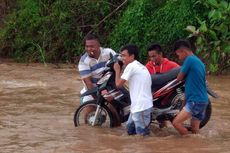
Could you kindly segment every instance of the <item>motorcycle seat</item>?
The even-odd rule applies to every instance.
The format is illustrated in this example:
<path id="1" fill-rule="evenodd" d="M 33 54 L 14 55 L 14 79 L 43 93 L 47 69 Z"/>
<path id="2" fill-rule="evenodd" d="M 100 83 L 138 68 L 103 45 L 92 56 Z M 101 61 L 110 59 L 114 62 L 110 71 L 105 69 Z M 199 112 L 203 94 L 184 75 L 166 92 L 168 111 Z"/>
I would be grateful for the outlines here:
<path id="1" fill-rule="evenodd" d="M 163 73 L 155 74 L 151 75 L 152 81 L 152 91 L 155 91 L 160 88 L 168 82 L 176 78 L 179 72 L 180 72 L 180 68 L 175 68 L 165 73 Z"/>

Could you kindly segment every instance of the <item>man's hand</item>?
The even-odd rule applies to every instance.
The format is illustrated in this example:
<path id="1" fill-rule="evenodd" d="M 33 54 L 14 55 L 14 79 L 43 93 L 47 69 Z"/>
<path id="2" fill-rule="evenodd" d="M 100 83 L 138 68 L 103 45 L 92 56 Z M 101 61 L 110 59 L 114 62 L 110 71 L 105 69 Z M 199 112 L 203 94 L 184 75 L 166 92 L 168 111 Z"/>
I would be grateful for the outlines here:
<path id="1" fill-rule="evenodd" d="M 95 84 L 94 86 L 91 80 L 91 77 L 86 77 L 88 78 L 84 78 L 82 79 L 84 83 L 86 86 L 87 90 L 93 89 L 95 86 Z M 91 96 L 95 99 L 97 99 L 97 95 L 95 94 L 94 94 Z"/>
<path id="2" fill-rule="evenodd" d="M 121 71 L 121 68 L 119 64 L 117 63 L 114 64 L 114 69 L 116 73 Z"/>
<path id="3" fill-rule="evenodd" d="M 117 63 L 115 63 L 114 66 L 114 70 L 116 74 L 115 75 L 115 83 L 118 88 L 122 87 L 123 85 L 126 81 L 127 80 L 121 79 L 121 68 L 119 64 Z"/>
<path id="4" fill-rule="evenodd" d="M 179 73 L 177 77 L 177 80 L 180 81 L 182 81 L 184 78 L 184 74 L 180 72 Z"/>

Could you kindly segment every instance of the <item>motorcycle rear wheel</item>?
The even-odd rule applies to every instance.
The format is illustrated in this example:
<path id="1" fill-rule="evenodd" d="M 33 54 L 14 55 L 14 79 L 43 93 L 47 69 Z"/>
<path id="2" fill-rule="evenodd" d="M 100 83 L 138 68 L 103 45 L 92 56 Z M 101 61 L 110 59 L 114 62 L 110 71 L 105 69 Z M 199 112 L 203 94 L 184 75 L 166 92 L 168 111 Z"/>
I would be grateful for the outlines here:
<path id="1" fill-rule="evenodd" d="M 183 108 L 185 104 L 183 103 L 186 101 L 182 100 L 181 99 L 177 93 L 176 93 L 172 95 L 170 100 L 172 105 L 174 105 L 176 110 L 177 108 L 178 110 L 178 112 Z M 211 103 L 209 99 L 208 104 L 208 105 L 205 112 L 205 117 L 200 123 L 200 129 L 204 127 L 208 122 L 210 119 L 212 111 Z M 184 122 L 184 126 L 190 131 L 191 131 L 191 124 L 190 126 L 191 119 L 189 119 Z M 175 115 L 174 119 L 176 117 Z"/>
<path id="2" fill-rule="evenodd" d="M 98 105 L 97 106 L 96 101 L 90 101 L 85 103 L 81 105 L 80 106 L 76 111 L 74 117 L 74 123 L 75 127 L 80 126 L 87 125 L 92 126 L 92 124 L 94 120 L 96 110 Z M 112 127 L 113 125 L 112 115 L 110 111 L 107 106 L 103 105 L 100 109 L 99 111 L 99 115 L 97 120 L 95 126 L 106 127 Z"/>

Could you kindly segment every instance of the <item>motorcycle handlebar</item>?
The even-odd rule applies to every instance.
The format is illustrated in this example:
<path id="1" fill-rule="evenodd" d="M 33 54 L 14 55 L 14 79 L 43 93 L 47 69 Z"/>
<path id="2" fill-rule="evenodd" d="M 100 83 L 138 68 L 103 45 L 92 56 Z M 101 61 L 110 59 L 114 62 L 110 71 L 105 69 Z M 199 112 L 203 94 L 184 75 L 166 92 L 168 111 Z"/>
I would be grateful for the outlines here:
<path id="1" fill-rule="evenodd" d="M 215 98 L 216 98 L 220 97 L 216 94 L 218 93 L 216 93 L 206 84 L 207 92 L 208 94 Z"/>
<path id="2" fill-rule="evenodd" d="M 117 61 L 122 68 L 123 64 L 123 63 L 119 54 L 114 55 L 110 54 L 110 59 L 106 64 L 106 66 L 112 68 L 113 69 L 114 62 L 115 64 Z"/>

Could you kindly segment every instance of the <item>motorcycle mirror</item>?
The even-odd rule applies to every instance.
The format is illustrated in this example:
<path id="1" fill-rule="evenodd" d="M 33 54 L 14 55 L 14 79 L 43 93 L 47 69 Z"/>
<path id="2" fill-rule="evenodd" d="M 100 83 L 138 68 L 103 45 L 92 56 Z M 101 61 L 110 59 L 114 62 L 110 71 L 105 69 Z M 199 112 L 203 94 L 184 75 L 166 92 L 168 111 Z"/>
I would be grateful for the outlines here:
<path id="1" fill-rule="evenodd" d="M 113 55 L 110 51 L 110 59 L 114 58 L 113 57 Z"/>
<path id="2" fill-rule="evenodd" d="M 109 67 L 111 67 L 115 62 L 119 62 L 120 65 L 122 65 L 121 62 L 122 64 L 121 58 L 119 54 L 114 55 L 110 53 L 110 59 L 111 60 L 107 61 L 106 65 Z"/>
<path id="3" fill-rule="evenodd" d="M 110 55 L 110 60 L 107 61 L 106 64 L 107 67 L 111 67 L 114 62 L 114 56 L 111 52 Z"/>

